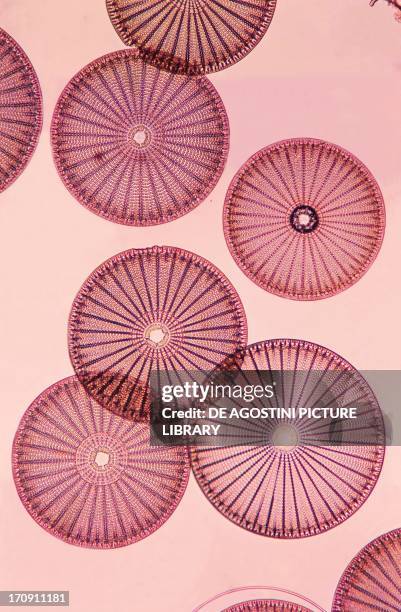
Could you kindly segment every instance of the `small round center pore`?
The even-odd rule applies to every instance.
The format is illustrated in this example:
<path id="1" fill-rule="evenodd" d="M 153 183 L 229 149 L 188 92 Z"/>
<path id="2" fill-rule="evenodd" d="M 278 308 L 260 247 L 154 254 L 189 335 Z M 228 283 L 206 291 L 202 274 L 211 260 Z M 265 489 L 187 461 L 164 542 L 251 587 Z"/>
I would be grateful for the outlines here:
<path id="1" fill-rule="evenodd" d="M 107 450 L 103 449 L 99 449 L 96 453 L 95 457 L 94 458 L 94 462 L 98 468 L 105 468 L 108 464 L 110 460 L 110 454 Z"/>
<path id="2" fill-rule="evenodd" d="M 302 204 L 296 207 L 295 207 L 290 216 L 290 223 L 294 230 L 298 231 L 297 232 L 305 234 L 314 231 L 317 227 L 319 223 L 319 218 L 316 210 L 311 206 L 304 204 Z"/>
<path id="3" fill-rule="evenodd" d="M 289 452 L 293 450 L 299 443 L 299 434 L 295 426 L 291 424 L 287 423 L 283 423 L 278 425 L 275 429 L 272 434 L 272 445 L 278 450 L 285 452 Z"/>
<path id="4" fill-rule="evenodd" d="M 155 322 L 147 327 L 144 333 L 144 337 L 148 343 L 152 348 L 161 348 L 167 345 L 170 339 L 170 333 L 166 325 L 162 323 Z"/>
<path id="5" fill-rule="evenodd" d="M 152 138 L 151 131 L 144 125 L 140 124 L 132 127 L 129 131 L 128 136 L 128 140 L 135 148 L 139 149 L 143 149 L 149 146 Z"/>

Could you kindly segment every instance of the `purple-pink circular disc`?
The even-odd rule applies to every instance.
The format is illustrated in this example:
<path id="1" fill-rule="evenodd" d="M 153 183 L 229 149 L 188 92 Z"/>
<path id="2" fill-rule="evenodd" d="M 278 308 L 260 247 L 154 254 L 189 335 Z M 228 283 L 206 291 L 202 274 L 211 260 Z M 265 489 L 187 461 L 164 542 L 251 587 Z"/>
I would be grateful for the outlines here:
<path id="1" fill-rule="evenodd" d="M 107 9 L 113 25 L 120 37 L 126 45 L 138 48 L 144 60 L 157 67 L 171 72 L 198 75 L 221 70 L 239 61 L 257 45 L 269 27 L 275 10 L 276 0 L 221 0 L 217 2 L 210 0 L 193 1 L 189 0 L 144 0 L 139 3 L 134 3 L 129 0 L 106 0 Z"/>
<path id="2" fill-rule="evenodd" d="M 226 196 L 224 211 L 224 230 L 228 247 L 237 264 L 248 277 L 265 290 L 277 295 L 296 300 L 316 300 L 332 296 L 348 288 L 360 279 L 374 261 L 380 249 L 385 230 L 385 207 L 378 184 L 366 166 L 353 155 L 339 146 L 320 140 L 305 138 L 297 138 L 272 144 L 253 155 L 240 169 L 232 180 Z"/>
<path id="3" fill-rule="evenodd" d="M 42 97 L 39 83 L 34 69 L 28 57 L 15 40 L 0 27 L 0 121 L 1 125 L 0 134 L 0 192 L 6 189 L 24 170 L 35 150 L 42 127 Z"/>
<path id="4" fill-rule="evenodd" d="M 52 144 L 55 163 L 63 182 L 75 198 L 89 210 L 111 221 L 123 224 L 138 226 L 155 225 L 173 220 L 189 212 L 207 198 L 221 176 L 227 157 L 229 145 L 229 123 L 223 103 L 215 88 L 206 77 L 197 79 L 166 73 L 146 64 L 139 56 L 138 51 L 129 49 L 108 54 L 92 62 L 71 79 L 58 100 L 52 120 Z"/>
<path id="5" fill-rule="evenodd" d="M 246 344 L 247 328 L 244 310 L 238 294 L 228 279 L 212 263 L 193 253 L 174 247 L 156 247 L 128 250 L 113 257 L 96 269 L 85 282 L 74 301 L 69 322 L 69 347 L 71 360 L 77 375 L 89 393 L 104 406 L 128 418 L 134 419 L 149 418 L 148 386 L 150 374 L 162 370 L 166 372 L 208 372 L 234 351 Z M 132 401 L 139 388 L 142 401 Z"/>
<path id="6" fill-rule="evenodd" d="M 334 612 L 364 612 L 368 610 L 379 610 L 385 612 L 399 612 L 401 603 L 401 529 L 396 529 L 380 536 L 364 547 L 349 564 L 339 582 L 335 595 L 332 610 Z"/>
<path id="7" fill-rule="evenodd" d="M 235 386 L 248 384 L 252 372 L 258 381 L 264 381 L 266 373 L 272 372 L 272 380 L 277 376 L 277 390 L 271 402 L 272 408 L 289 409 L 300 406 L 304 408 L 359 406 L 358 418 L 353 421 L 347 420 L 345 426 L 333 431 L 334 420 L 330 417 L 320 419 L 279 416 L 277 412 L 268 418 L 248 418 L 225 421 L 216 446 L 192 446 L 190 452 L 193 472 L 204 494 L 218 511 L 234 523 L 253 533 L 270 537 L 291 539 L 317 535 L 343 522 L 355 513 L 370 495 L 380 474 L 384 457 L 384 427 L 382 413 L 373 392 L 361 374 L 344 359 L 332 351 L 317 344 L 301 340 L 277 339 L 253 344 L 239 351 L 227 361 L 227 371 Z M 254 399 L 246 404 L 249 410 L 264 407 L 263 401 Z M 227 400 L 214 400 L 215 407 L 226 406 Z M 216 377 L 214 381 L 227 385 L 228 380 Z M 224 364 L 218 369 L 224 373 Z"/>
<path id="8" fill-rule="evenodd" d="M 290 602 L 274 599 L 255 600 L 245 601 L 225 609 L 223 612 L 299 612 L 310 612 L 309 609 L 301 605 Z"/>
<path id="9" fill-rule="evenodd" d="M 171 515 L 183 496 L 189 476 L 189 460 L 185 447 L 151 446 L 149 425 L 145 423 L 132 423 L 105 410 L 88 395 L 76 377 L 70 377 L 48 388 L 31 404 L 22 419 L 14 439 L 12 460 L 15 484 L 22 502 L 29 513 L 38 524 L 53 535 L 71 544 L 94 548 L 114 548 L 137 542 L 157 530 Z"/>

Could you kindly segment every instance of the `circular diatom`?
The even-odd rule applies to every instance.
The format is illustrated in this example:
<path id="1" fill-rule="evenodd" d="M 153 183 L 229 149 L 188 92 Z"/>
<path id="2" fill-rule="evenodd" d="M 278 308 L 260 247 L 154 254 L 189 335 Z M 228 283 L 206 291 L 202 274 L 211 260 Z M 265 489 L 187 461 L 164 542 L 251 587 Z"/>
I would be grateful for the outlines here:
<path id="1" fill-rule="evenodd" d="M 229 123 L 222 101 L 214 87 L 206 77 L 195 79 L 160 71 L 141 60 L 137 50 L 122 50 L 104 56 L 92 62 L 72 78 L 60 96 L 52 119 L 52 144 L 55 163 L 61 178 L 68 189 L 77 200 L 91 211 L 109 220 L 123 224 L 139 226 L 153 225 L 171 221 L 189 212 L 207 197 L 221 176 L 227 157 L 229 145 Z"/>
<path id="2" fill-rule="evenodd" d="M 187 377 L 192 373 L 208 372 L 239 347 L 246 345 L 247 332 L 245 314 L 238 295 L 228 279 L 210 262 L 190 252 L 172 247 L 154 247 L 126 251 L 110 259 L 94 271 L 83 285 L 73 304 L 69 325 L 69 346 L 71 359 L 77 375 L 90 394 L 104 406 L 128 418 L 149 418 L 149 378 L 152 373 L 185 371 Z M 138 393 L 142 395 L 142 401 L 132 401 Z"/>
<path id="3" fill-rule="evenodd" d="M 371 265 L 380 250 L 385 228 L 385 212 L 383 199 L 377 183 L 367 168 L 351 154 L 338 146 L 319 140 L 302 138 L 283 141 L 264 148 L 249 159 L 233 178 L 226 196 L 224 212 L 224 231 L 229 249 L 236 262 L 245 274 L 260 287 L 274 294 L 296 300 L 316 300 L 332 296 L 346 289 L 358 281 Z"/>
<path id="4" fill-rule="evenodd" d="M 22 172 L 28 163 L 36 147 L 42 127 L 42 99 L 40 87 L 34 68 L 25 53 L 12 37 L 0 28 L 0 125 L 0 192 L 6 189 Z"/>
<path id="5" fill-rule="evenodd" d="M 332 608 L 333 612 L 363 612 L 367 610 L 380 610 L 384 612 L 399 612 L 401 599 L 401 529 L 397 529 L 380 536 L 371 542 L 358 553 L 347 567 L 340 581 L 336 591 Z"/>
<path id="6" fill-rule="evenodd" d="M 381 471 L 384 455 L 384 429 L 382 413 L 374 395 L 364 378 L 345 360 L 330 350 L 310 342 L 299 340 L 271 340 L 247 346 L 230 359 L 227 371 L 235 386 L 248 384 L 252 376 L 263 386 L 271 373 L 271 384 L 277 387 L 269 405 L 275 409 L 342 407 L 357 406 L 357 419 L 340 425 L 330 417 L 319 419 L 282 414 L 277 410 L 265 418 L 258 416 L 224 421 L 214 447 L 192 446 L 190 452 L 194 474 L 206 497 L 225 517 L 251 532 L 265 536 L 290 539 L 315 535 L 334 527 L 348 518 L 364 503 L 374 487 Z M 268 407 L 269 400 L 255 398 L 245 403 L 248 410 Z M 227 406 L 227 399 L 214 401 L 214 407 Z M 222 377 L 218 382 L 228 384 Z"/>
<path id="7" fill-rule="evenodd" d="M 150 446 L 149 424 L 132 423 L 105 410 L 89 396 L 76 377 L 70 377 L 50 387 L 35 400 L 23 416 L 14 440 L 13 451 L 13 472 L 17 490 L 23 504 L 37 523 L 56 537 L 75 545 L 97 548 L 114 548 L 137 542 L 154 532 L 169 518 L 182 498 L 189 476 L 189 460 L 185 447 Z"/>
<path id="8" fill-rule="evenodd" d="M 128 0 L 106 0 L 109 16 L 118 34 L 126 45 L 138 48 L 144 60 L 157 67 L 171 72 L 192 75 L 198 75 L 221 70 L 239 61 L 255 47 L 265 34 L 272 20 L 277 0 L 222 0 L 218 2 L 211 0 L 178 0 L 157 2 L 150 0 L 135 4 Z"/>
<path id="9" fill-rule="evenodd" d="M 299 612 L 310 612 L 309 608 L 290 602 L 270 599 L 268 600 L 253 600 L 240 603 L 225 609 L 223 612 L 274 612 L 278 611 Z"/>

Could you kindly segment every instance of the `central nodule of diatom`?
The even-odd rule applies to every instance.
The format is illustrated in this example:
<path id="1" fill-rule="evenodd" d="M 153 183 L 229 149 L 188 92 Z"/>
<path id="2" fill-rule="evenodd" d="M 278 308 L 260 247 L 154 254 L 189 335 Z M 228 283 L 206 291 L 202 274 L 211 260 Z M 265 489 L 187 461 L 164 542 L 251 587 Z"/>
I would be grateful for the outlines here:
<path id="1" fill-rule="evenodd" d="M 129 130 L 128 137 L 128 141 L 137 149 L 144 149 L 148 147 L 151 143 L 152 135 L 150 129 L 143 125 L 136 125 Z"/>
<path id="2" fill-rule="evenodd" d="M 298 231 L 297 232 L 305 234 L 314 231 L 317 227 L 319 223 L 319 218 L 317 212 L 314 208 L 310 206 L 305 204 L 301 204 L 294 209 L 291 213 L 290 218 L 290 223 L 294 230 Z"/>
<path id="3" fill-rule="evenodd" d="M 108 451 L 104 450 L 98 450 L 94 458 L 94 462 L 98 468 L 104 469 L 109 464 L 110 458 L 110 454 Z"/>
<path id="4" fill-rule="evenodd" d="M 273 446 L 278 450 L 285 452 L 289 452 L 293 450 L 298 446 L 299 442 L 299 434 L 296 428 L 292 424 L 284 423 L 277 426 L 273 432 L 271 441 Z"/>
<path id="5" fill-rule="evenodd" d="M 154 323 L 146 328 L 144 333 L 144 337 L 148 343 L 151 347 L 157 349 L 166 346 L 170 339 L 170 333 L 166 325 L 162 323 Z"/>

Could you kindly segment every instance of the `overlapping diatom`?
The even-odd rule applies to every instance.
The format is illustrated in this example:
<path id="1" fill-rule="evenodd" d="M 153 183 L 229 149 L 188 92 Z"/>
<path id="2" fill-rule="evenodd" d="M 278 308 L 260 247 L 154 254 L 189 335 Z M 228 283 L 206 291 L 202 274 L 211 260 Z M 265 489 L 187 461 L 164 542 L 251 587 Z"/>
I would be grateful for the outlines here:
<path id="1" fill-rule="evenodd" d="M 136 419 L 149 418 L 149 378 L 152 373 L 181 371 L 187 376 L 194 372 L 208 372 L 238 348 L 245 345 L 247 334 L 245 314 L 237 292 L 225 276 L 210 262 L 190 252 L 174 247 L 153 247 L 126 251 L 108 260 L 91 274 L 80 290 L 74 302 L 70 316 L 69 331 L 70 356 L 77 375 L 89 393 L 104 406 L 128 418 Z"/>
<path id="2" fill-rule="evenodd" d="M 222 423 L 221 430 L 213 446 L 192 445 L 191 457 L 194 474 L 203 492 L 216 509 L 236 524 L 253 533 L 265 536 L 290 539 L 316 535 L 338 525 L 354 514 L 371 493 L 380 474 L 384 456 L 384 428 L 381 410 L 371 389 L 359 372 L 345 360 L 330 350 L 310 342 L 299 340 L 270 340 L 249 346 L 228 360 L 228 379 L 224 378 L 224 365 L 220 366 L 218 375 L 214 375 L 220 384 L 247 385 L 252 374 L 262 384 L 270 373 L 277 390 L 271 400 L 255 399 L 246 403 L 247 410 L 262 408 L 265 404 L 281 410 L 286 409 L 337 406 L 358 408 L 356 420 L 339 421 L 335 419 L 283 416 L 261 417 L 254 415 L 227 420 L 214 419 L 215 423 Z M 226 405 L 226 398 L 213 406 Z"/>
<path id="3" fill-rule="evenodd" d="M 76 377 L 70 377 L 50 387 L 35 400 L 23 416 L 14 440 L 13 451 L 13 472 L 18 493 L 25 507 L 38 524 L 53 535 L 71 544 L 94 548 L 114 548 L 137 542 L 155 531 L 169 518 L 182 498 L 189 477 L 189 461 L 185 447 L 157 447 L 150 444 L 149 424 L 143 423 L 132 423 L 107 411 L 90 398 Z"/>

